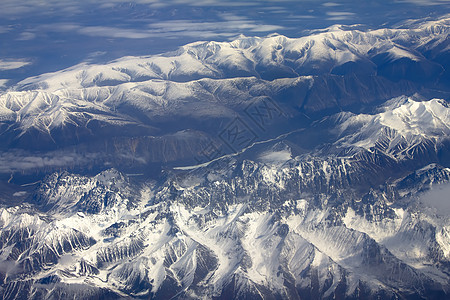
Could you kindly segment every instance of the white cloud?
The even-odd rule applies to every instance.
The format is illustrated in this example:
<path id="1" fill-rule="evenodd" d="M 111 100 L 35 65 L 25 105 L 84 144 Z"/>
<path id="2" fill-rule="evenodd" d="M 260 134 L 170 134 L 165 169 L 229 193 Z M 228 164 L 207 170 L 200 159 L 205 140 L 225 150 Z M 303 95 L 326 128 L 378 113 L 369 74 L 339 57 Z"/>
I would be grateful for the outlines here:
<path id="1" fill-rule="evenodd" d="M 206 35 L 217 36 L 234 36 L 241 33 L 243 29 L 252 32 L 265 32 L 269 33 L 286 28 L 278 25 L 266 24 L 261 24 L 243 17 L 228 13 L 219 14 L 219 18 L 224 21 L 208 22 L 198 22 L 187 20 L 174 20 L 158 22 L 149 24 L 149 28 L 152 29 L 154 34 L 159 33 L 168 36 L 183 36 L 198 37 L 199 33 L 201 37 L 209 37 Z"/>
<path id="2" fill-rule="evenodd" d="M 212 7 L 217 6 L 234 7 L 251 6 L 255 6 L 260 5 L 256 2 L 248 1 L 227 1 L 207 0 L 202 0 L 198 1 L 192 0 L 182 0 L 176 2 L 180 3 L 193 6 L 207 6 Z"/>
<path id="3" fill-rule="evenodd" d="M 332 12 L 327 12 L 326 14 L 331 17 L 328 17 L 327 20 L 331 20 L 336 21 L 345 20 L 354 17 L 355 13 L 349 12 L 344 12 L 334 11 Z"/>
<path id="4" fill-rule="evenodd" d="M 398 0 L 394 2 L 405 3 L 409 3 L 421 6 L 432 6 L 446 4 L 450 4 L 450 0 Z"/>
<path id="5" fill-rule="evenodd" d="M 7 87 L 7 82 L 10 80 L 6 79 L 0 79 L 0 89 L 2 89 L 6 87 Z"/>
<path id="6" fill-rule="evenodd" d="M 327 12 L 326 14 L 330 16 L 352 16 L 356 14 L 352 12 L 341 12 L 335 11 L 333 12 Z"/>
<path id="7" fill-rule="evenodd" d="M 218 15 L 217 21 L 201 22 L 193 20 L 182 20 L 184 19 L 173 20 L 155 21 L 150 23 L 145 27 L 134 29 L 109 26 L 83 26 L 79 24 L 71 23 L 56 23 L 41 25 L 34 29 L 37 32 L 69 32 L 72 34 L 77 34 L 95 37 L 135 39 L 160 38 L 165 38 L 172 39 L 181 37 L 200 38 L 229 37 L 236 36 L 242 33 L 242 31 L 253 32 L 273 33 L 278 30 L 284 29 L 286 27 L 270 24 L 262 24 L 244 17 L 229 13 L 223 13 Z M 27 37 L 31 38 L 31 34 Z"/>
<path id="8" fill-rule="evenodd" d="M 23 15 L 27 13 L 29 13 L 33 11 L 33 5 L 29 6 L 24 4 L 18 3 L 16 3 L 12 1 L 4 0 L 5 2 L 1 1 L 3 2 L 0 6 L 0 15 L 5 16 L 14 16 Z"/>
<path id="9" fill-rule="evenodd" d="M 78 33 L 90 36 L 94 36 L 114 38 L 140 39 L 150 38 L 155 35 L 148 31 L 137 30 L 133 29 L 125 29 L 112 27 L 98 26 L 89 26 L 87 27 L 83 27 L 78 30 Z"/>
<path id="10" fill-rule="evenodd" d="M 9 32 L 10 30 L 11 29 L 6 26 L 0 26 L 0 34 L 3 33 Z"/>
<path id="11" fill-rule="evenodd" d="M 17 69 L 30 64 L 30 62 L 29 61 L 21 60 L 4 60 L 0 59 L 0 71 L 3 71 Z"/>
<path id="12" fill-rule="evenodd" d="M 49 152 L 44 154 L 34 154 L 24 151 L 18 150 L 14 152 L 6 152 L 0 153 L 0 173 L 5 174 L 32 170 L 44 168 L 51 168 L 66 167 L 76 165 L 81 165 L 90 163 L 98 158 L 97 154 L 90 153 L 86 155 L 80 155 L 75 153 L 60 151 Z"/>
<path id="13" fill-rule="evenodd" d="M 441 185 L 436 185 L 429 191 L 420 196 L 420 201 L 424 206 L 432 208 L 437 214 L 446 217 L 450 217 L 450 184 L 443 184 Z"/>
<path id="14" fill-rule="evenodd" d="M 322 6 L 329 7 L 334 7 L 342 5 L 337 3 L 331 2 L 325 2 L 327 3 L 323 3 Z"/>
<path id="15" fill-rule="evenodd" d="M 290 15 L 285 18 L 290 19 L 312 19 L 316 18 L 316 16 L 310 15 Z"/>
<path id="16" fill-rule="evenodd" d="M 260 26 L 256 26 L 250 29 L 250 31 L 255 32 L 273 32 L 280 29 L 282 29 L 285 27 L 274 25 L 258 25 Z"/>
<path id="17" fill-rule="evenodd" d="M 87 7 L 91 10 L 100 9 L 110 9 L 119 4 L 124 2 L 120 0 L 81 0 L 73 2 L 54 0 L 0 0 L 0 16 L 12 17 L 29 14 L 37 12 L 47 15 L 55 14 L 63 16 L 68 15 L 81 14 Z M 259 22 L 235 15 L 225 13 L 222 15 L 218 14 L 219 20 L 205 23 L 187 22 L 183 23 L 183 20 L 178 20 L 180 26 L 186 24 L 187 28 L 182 28 L 178 27 L 173 30 L 169 30 L 170 28 L 164 27 L 165 31 L 173 32 L 176 31 L 186 33 L 182 35 L 194 36 L 186 32 L 192 29 L 195 33 L 214 30 L 222 33 L 228 31 L 235 31 L 243 28 L 256 32 L 270 31 L 280 29 L 281 26 Z M 159 32 L 148 30 L 129 29 L 122 26 L 84 26 L 81 24 L 60 24 L 55 23 L 44 25 L 39 27 L 48 31 L 57 32 L 69 31 L 74 30 L 84 35 L 115 38 L 121 38 L 138 39 L 159 36 Z M 180 7 L 181 5 L 194 6 L 215 7 L 219 6 L 228 7 L 238 7 L 245 6 L 250 7 L 257 6 L 262 9 L 275 8 L 285 13 L 289 12 L 283 6 L 269 7 L 270 0 L 266 2 L 250 1 L 230 1 L 208 0 L 172 0 L 168 1 L 158 0 L 133 0 L 130 5 L 134 3 L 139 4 L 146 5 L 155 9 L 165 6 L 173 6 Z M 25 40 L 34 38 L 32 31 L 20 34 L 19 40 Z"/>
<path id="18" fill-rule="evenodd" d="M 15 17 L 37 12 L 48 15 L 56 12 L 61 13 L 74 14 L 83 13 L 86 7 L 94 8 L 107 9 L 112 8 L 117 5 L 125 3 L 123 0 L 84 0 L 72 1 L 50 0 L 0 0 L 0 16 Z M 264 6 L 265 1 L 231 1 L 209 0 L 135 0 L 129 2 L 130 5 L 135 4 L 145 5 L 154 9 L 167 7 L 170 6 L 182 6 L 182 5 L 194 7 L 247 7 Z M 269 0 L 267 3 L 271 3 Z"/>
<path id="19" fill-rule="evenodd" d="M 17 39 L 17 40 L 21 40 L 23 41 L 27 40 L 31 40 L 35 38 L 36 36 L 36 34 L 31 32 L 22 32 Z"/>
<path id="20" fill-rule="evenodd" d="M 28 193 L 25 191 L 18 191 L 20 192 L 16 192 L 12 195 L 15 197 L 22 197 L 26 195 Z"/>

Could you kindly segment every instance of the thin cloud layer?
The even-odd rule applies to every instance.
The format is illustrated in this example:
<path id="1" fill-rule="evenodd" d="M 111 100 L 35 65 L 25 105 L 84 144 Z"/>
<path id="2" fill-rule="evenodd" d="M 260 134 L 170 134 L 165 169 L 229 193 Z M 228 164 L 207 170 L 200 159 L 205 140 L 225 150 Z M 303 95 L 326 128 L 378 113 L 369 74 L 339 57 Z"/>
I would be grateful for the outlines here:
<path id="1" fill-rule="evenodd" d="M 0 153 L 0 174 L 7 174 L 21 172 L 27 172 L 37 170 L 57 168 L 66 168 L 71 166 L 86 165 L 98 158 L 96 154 L 79 155 L 79 154 L 68 152 L 50 152 L 43 154 L 33 154 L 18 150 L 17 151 Z"/>
<path id="2" fill-rule="evenodd" d="M 342 5 L 334 2 L 325 2 L 327 3 L 323 3 L 322 6 L 327 7 L 334 7 Z"/>
<path id="3" fill-rule="evenodd" d="M 398 0 L 395 2 L 405 3 L 409 3 L 421 6 L 433 6 L 445 4 L 449 4 L 450 2 L 450 0 Z"/>
<path id="4" fill-rule="evenodd" d="M 18 69 L 25 66 L 30 64 L 31 63 L 25 60 L 4 60 L 0 59 L 0 71 L 2 71 Z"/>
<path id="5" fill-rule="evenodd" d="M 7 86 L 7 84 L 9 80 L 5 79 L 0 79 L 0 89 L 6 88 Z"/>
<path id="6" fill-rule="evenodd" d="M 420 202 L 424 205 L 433 209 L 433 211 L 439 215 L 446 217 L 450 216 L 450 184 L 444 184 L 442 185 L 434 186 L 430 191 L 423 194 L 420 198 Z"/>
<path id="7" fill-rule="evenodd" d="M 58 23 L 41 25 L 36 27 L 33 32 L 22 33 L 23 39 L 35 37 L 39 32 L 63 32 L 94 37 L 130 39 L 167 38 L 187 37 L 196 38 L 233 37 L 244 31 L 259 33 L 271 33 L 285 28 L 284 26 L 259 23 L 244 17 L 227 13 L 225 14 L 220 14 L 217 21 L 207 21 L 179 20 L 173 20 L 155 21 L 147 24 L 147 26 L 134 29 L 109 26 L 84 26 L 74 23 Z"/>
<path id="8" fill-rule="evenodd" d="M 124 29 L 112 27 L 98 26 L 89 26 L 83 27 L 76 31 L 80 34 L 96 37 L 118 38 L 133 39 L 144 39 L 149 38 L 154 36 L 151 32 L 147 31 L 130 29 Z"/>
<path id="9" fill-rule="evenodd" d="M 327 19 L 327 20 L 331 20 L 338 21 L 350 19 L 354 17 L 355 15 L 355 13 L 351 12 L 331 11 L 333 12 L 329 12 L 325 13 L 329 16 Z"/>

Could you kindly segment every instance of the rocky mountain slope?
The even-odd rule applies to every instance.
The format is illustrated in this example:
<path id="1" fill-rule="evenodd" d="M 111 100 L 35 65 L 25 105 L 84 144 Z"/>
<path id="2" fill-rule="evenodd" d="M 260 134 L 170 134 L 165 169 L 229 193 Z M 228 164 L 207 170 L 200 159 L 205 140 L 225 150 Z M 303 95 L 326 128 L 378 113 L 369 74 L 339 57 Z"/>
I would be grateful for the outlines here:
<path id="1" fill-rule="evenodd" d="M 194 299 L 201 298 L 265 298 L 279 297 L 289 299 L 314 298 L 382 298 L 405 297 L 442 298 L 449 294 L 450 238 L 448 217 L 438 215 L 419 199 L 426 199 L 428 189 L 450 182 L 450 170 L 436 163 L 440 152 L 448 150 L 448 104 L 439 100 L 418 102 L 402 97 L 390 102 L 376 114 L 342 117 L 342 113 L 327 118 L 315 125 L 320 127 L 331 119 L 337 125 L 330 130 L 339 137 L 332 145 L 321 147 L 314 152 L 294 157 L 287 138 L 264 150 L 255 162 L 237 156 L 225 157 L 204 166 L 172 170 L 162 180 L 137 183 L 112 168 L 93 177 L 58 172 L 47 177 L 30 197 L 27 204 L 2 208 L 1 246 L 3 291 L 6 299 L 78 297 L 120 298 L 125 297 Z M 426 115 L 432 116 L 425 126 L 413 126 Z"/>

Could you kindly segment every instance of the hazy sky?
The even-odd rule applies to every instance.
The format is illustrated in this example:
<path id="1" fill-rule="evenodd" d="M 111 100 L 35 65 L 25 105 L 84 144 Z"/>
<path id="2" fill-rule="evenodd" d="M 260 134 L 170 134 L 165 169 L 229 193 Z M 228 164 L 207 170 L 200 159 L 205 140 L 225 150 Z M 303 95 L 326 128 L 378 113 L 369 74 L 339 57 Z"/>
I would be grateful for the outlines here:
<path id="1" fill-rule="evenodd" d="M 104 62 L 127 55 L 142 55 L 159 53 L 174 50 L 180 45 L 199 40 L 230 40 L 241 34 L 249 36 L 264 36 L 275 32 L 292 37 L 297 37 L 305 34 L 305 30 L 323 28 L 336 24 L 362 24 L 369 28 L 391 26 L 411 18 L 435 17 L 450 12 L 450 0 L 410 0 L 406 1 L 348 0 L 334 2 L 317 0 L 239 1 L 199 0 L 139 0 L 135 1 L 101 0 L 0 0 L 0 89 L 27 77 L 68 67 L 83 61 Z"/>

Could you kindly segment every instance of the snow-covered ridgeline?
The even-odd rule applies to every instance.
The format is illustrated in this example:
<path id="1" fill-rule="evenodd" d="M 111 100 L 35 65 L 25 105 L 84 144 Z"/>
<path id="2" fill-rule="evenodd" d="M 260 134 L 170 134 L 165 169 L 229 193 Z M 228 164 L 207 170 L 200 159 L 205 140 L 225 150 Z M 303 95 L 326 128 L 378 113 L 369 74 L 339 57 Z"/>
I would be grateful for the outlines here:
<path id="1" fill-rule="evenodd" d="M 12 285 L 23 294 L 33 293 L 21 279 L 23 266 L 28 274 L 27 280 L 36 286 L 38 292 L 44 292 L 50 280 L 54 293 L 65 284 L 108 289 L 121 296 L 170 295 L 174 293 L 185 293 L 208 297 L 225 295 L 233 281 L 240 286 L 231 296 L 238 297 L 254 293 L 288 296 L 295 290 L 301 295 L 313 289 L 324 297 L 335 295 L 356 296 L 364 285 L 366 296 L 376 294 L 395 295 L 399 284 L 407 291 L 425 293 L 447 288 L 448 276 L 432 263 L 450 261 L 447 246 L 449 242 L 448 223 L 413 209 L 395 208 L 395 213 L 376 220 L 369 220 L 351 207 L 337 215 L 339 219 L 331 222 L 336 214 L 335 208 L 317 208 L 310 199 L 288 200 L 272 212 L 252 208 L 252 203 L 228 205 L 226 215 L 216 210 L 213 205 L 190 207 L 181 201 L 154 203 L 155 187 L 144 187 L 139 194 L 130 195 L 127 179 L 112 169 L 92 178 L 63 174 L 59 177 L 49 178 L 46 184 L 60 186 L 71 183 L 64 195 L 66 205 L 64 211 L 54 205 L 47 216 L 44 212 L 31 217 L 29 206 L 1 208 L 1 264 L 9 267 L 2 269 L 4 294 L 10 294 Z M 86 201 L 105 198 L 115 185 L 119 188 L 114 192 L 124 198 L 119 202 L 105 202 L 105 206 L 95 212 L 84 211 L 79 196 Z M 58 187 L 54 193 L 47 194 L 44 184 L 41 191 L 50 204 L 61 197 Z M 25 248 L 20 246 L 25 240 L 30 246 Z"/>
<path id="2" fill-rule="evenodd" d="M 234 77 L 238 74 L 249 76 L 258 76 L 258 71 L 274 65 L 288 73 L 300 75 L 314 75 L 323 68 L 330 70 L 345 63 L 361 60 L 373 65 L 372 59 L 378 55 L 386 53 L 391 60 L 406 58 L 416 61 L 427 60 L 421 53 L 439 44 L 444 44 L 448 35 L 450 23 L 448 18 L 420 23 L 416 28 L 404 29 L 385 29 L 361 31 L 343 26 L 333 26 L 321 32 L 314 32 L 310 35 L 299 38 L 288 38 L 284 36 L 274 35 L 262 38 L 256 37 L 241 37 L 231 42 L 196 42 L 182 47 L 177 51 L 157 56 L 125 57 L 104 65 L 81 64 L 59 72 L 46 74 L 27 79 L 18 84 L 16 88 L 32 88 L 43 89 L 51 92 L 61 89 L 74 89 L 156 79 L 178 81 L 194 80 L 202 78 L 221 78 Z M 445 48 L 441 51 L 449 51 Z"/>

